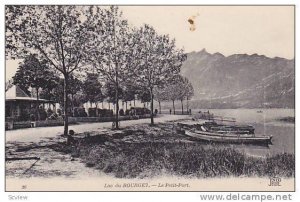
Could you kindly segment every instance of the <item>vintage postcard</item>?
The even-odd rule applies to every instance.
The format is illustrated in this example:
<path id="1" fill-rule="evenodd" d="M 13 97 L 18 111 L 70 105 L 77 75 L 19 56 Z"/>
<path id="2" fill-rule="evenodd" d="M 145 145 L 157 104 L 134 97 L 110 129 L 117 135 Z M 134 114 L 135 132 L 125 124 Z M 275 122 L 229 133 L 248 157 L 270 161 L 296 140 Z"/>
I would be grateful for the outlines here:
<path id="1" fill-rule="evenodd" d="M 5 5 L 5 69 L 6 73 L 5 92 L 5 191 L 183 191 L 295 191 L 295 5 L 264 6 L 220 5 L 209 6 L 199 5 L 175 6 L 151 5 Z"/>

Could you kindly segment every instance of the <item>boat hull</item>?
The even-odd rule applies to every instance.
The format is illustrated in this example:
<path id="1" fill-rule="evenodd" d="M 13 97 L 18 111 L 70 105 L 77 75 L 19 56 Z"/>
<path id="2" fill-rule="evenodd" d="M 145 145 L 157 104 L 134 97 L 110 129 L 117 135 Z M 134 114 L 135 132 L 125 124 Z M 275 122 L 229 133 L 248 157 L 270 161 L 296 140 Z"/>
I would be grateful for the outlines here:
<path id="1" fill-rule="evenodd" d="M 233 137 L 235 136 L 217 135 L 209 135 L 204 133 L 198 132 L 194 132 L 186 130 L 185 129 L 184 134 L 195 139 L 204 141 L 213 142 L 223 143 L 234 144 L 246 144 L 263 145 L 267 145 L 272 144 L 272 136 L 251 137 L 247 136 L 239 136 Z"/>

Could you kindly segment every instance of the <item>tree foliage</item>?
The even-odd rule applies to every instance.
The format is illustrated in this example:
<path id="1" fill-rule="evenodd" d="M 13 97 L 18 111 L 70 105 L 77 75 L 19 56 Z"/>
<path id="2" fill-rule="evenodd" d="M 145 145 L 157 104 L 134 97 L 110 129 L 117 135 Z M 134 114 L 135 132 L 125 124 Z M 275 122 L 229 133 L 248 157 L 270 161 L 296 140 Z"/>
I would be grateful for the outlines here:
<path id="1" fill-rule="evenodd" d="M 37 99 L 36 106 L 36 116 L 39 120 L 40 119 L 39 108 L 39 93 L 40 89 L 51 90 L 55 84 L 55 79 L 56 77 L 54 73 L 49 66 L 46 60 L 39 61 L 36 57 L 35 55 L 28 55 L 20 65 L 15 74 L 13 78 L 13 84 L 20 86 L 20 87 L 26 91 L 28 91 L 29 87 L 35 89 L 36 101 Z"/>
<path id="2" fill-rule="evenodd" d="M 92 103 L 94 103 L 97 105 L 98 102 L 102 102 L 104 99 L 104 97 L 102 91 L 102 84 L 100 83 L 98 74 L 92 73 L 88 73 L 84 82 L 83 83 L 83 92 L 85 101 Z"/>
<path id="3" fill-rule="evenodd" d="M 119 89 L 122 84 L 128 79 L 129 79 L 128 74 L 130 70 L 129 66 L 131 59 L 131 37 L 129 28 L 127 20 L 123 19 L 122 14 L 117 6 L 112 6 L 108 8 L 110 9 L 102 10 L 98 7 L 97 7 L 92 23 L 95 29 L 93 37 L 93 47 L 97 47 L 90 52 L 90 60 L 92 64 L 97 70 L 108 84 L 107 87 L 113 87 L 110 85 L 113 85 L 115 95 L 114 98 L 114 102 L 116 105 L 116 118 L 115 122 L 116 128 L 118 128 L 119 106 L 119 99 L 123 98 L 119 94 Z M 109 92 L 109 98 L 112 98 L 111 92 Z"/>
<path id="4" fill-rule="evenodd" d="M 177 100 L 181 101 L 182 109 L 182 114 L 183 112 L 183 100 L 186 99 L 187 99 L 187 101 L 192 97 L 194 92 L 192 84 L 190 83 L 188 79 L 180 75 L 175 75 L 170 79 L 168 84 L 166 85 L 164 89 L 165 94 L 165 100 L 172 101 L 173 105 L 173 112 L 175 115 L 175 106 L 174 102 Z"/>
<path id="5" fill-rule="evenodd" d="M 138 40 L 137 54 L 136 58 L 138 59 L 139 63 L 137 67 L 136 76 L 138 84 L 143 89 L 147 89 L 150 95 L 151 105 L 151 124 L 154 124 L 153 113 L 153 105 L 154 95 L 153 91 L 155 87 L 161 86 L 168 82 L 170 78 L 180 73 L 180 69 L 182 64 L 186 57 L 182 49 L 177 49 L 175 45 L 175 40 L 170 38 L 168 35 L 158 35 L 154 28 L 146 24 L 135 32 L 135 39 Z"/>
<path id="6" fill-rule="evenodd" d="M 37 54 L 37 57 L 47 60 L 51 67 L 64 76 L 64 107 L 68 105 L 68 97 L 66 92 L 68 87 L 69 76 L 76 70 L 82 68 L 85 64 L 86 55 L 88 55 L 90 46 L 88 46 L 90 40 L 92 40 L 91 33 L 94 28 L 90 26 L 90 13 L 89 7 L 57 5 L 33 6 L 26 5 L 18 6 L 8 5 L 10 6 L 6 6 L 6 32 L 7 46 L 6 44 L 7 56 L 14 58 L 22 58 L 29 53 Z M 68 109 L 65 107 L 64 134 L 67 135 L 68 129 Z"/>
<path id="7" fill-rule="evenodd" d="M 138 94 L 142 101 L 151 101 L 151 121 L 153 125 L 153 100 L 159 97 L 157 89 L 169 83 L 170 79 L 179 74 L 182 63 L 186 60 L 186 55 L 182 49 L 175 48 L 175 39 L 171 39 L 168 35 L 159 35 L 154 28 L 149 25 L 144 25 L 139 28 L 131 28 L 128 24 L 127 20 L 123 18 L 122 13 L 117 6 L 104 7 L 94 6 L 78 6 L 46 5 L 44 6 L 6 6 L 6 57 L 24 59 L 27 54 L 34 54 L 39 61 L 46 61 L 51 70 L 59 73 L 63 79 L 58 79 L 53 90 L 45 93 L 45 95 L 54 95 L 64 107 L 65 121 L 64 133 L 66 134 L 68 129 L 68 113 L 70 94 L 73 106 L 75 97 L 79 100 L 85 97 L 86 101 L 95 102 L 102 101 L 105 95 L 108 101 L 116 104 L 116 125 L 118 129 L 119 113 L 119 100 L 130 101 Z M 88 74 L 83 86 L 75 78 L 79 73 Z"/>
<path id="8" fill-rule="evenodd" d="M 113 103 L 116 104 L 116 88 L 114 84 L 115 83 L 109 82 L 111 81 L 106 81 L 103 89 L 104 96 L 109 103 Z M 118 100 L 121 99 L 122 99 L 123 95 L 123 90 L 119 85 L 118 90 Z"/>
<path id="9" fill-rule="evenodd" d="M 13 78 L 13 82 L 14 84 L 23 86 L 29 88 L 29 87 L 37 89 L 41 88 L 46 89 L 46 88 L 50 88 L 54 85 L 53 82 L 55 75 L 54 73 L 49 66 L 46 60 L 39 61 L 36 57 L 35 55 L 30 55 L 25 58 L 25 59 L 20 65 L 17 70 Z"/>

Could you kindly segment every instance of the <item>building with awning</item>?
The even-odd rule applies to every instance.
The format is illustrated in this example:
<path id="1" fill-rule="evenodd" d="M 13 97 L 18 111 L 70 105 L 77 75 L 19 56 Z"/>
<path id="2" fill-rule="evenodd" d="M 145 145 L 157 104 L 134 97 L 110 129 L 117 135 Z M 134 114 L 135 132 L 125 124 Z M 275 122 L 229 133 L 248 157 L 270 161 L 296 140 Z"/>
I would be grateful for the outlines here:
<path id="1" fill-rule="evenodd" d="M 28 94 L 24 92 L 21 88 L 16 85 L 12 85 L 6 92 L 5 99 L 5 116 L 6 120 L 10 120 L 19 121 L 29 120 L 31 111 L 35 109 L 37 102 L 42 105 L 47 104 L 53 104 L 54 102 L 49 100 L 41 99 L 37 100 L 37 99 L 38 98 L 29 96 Z"/>

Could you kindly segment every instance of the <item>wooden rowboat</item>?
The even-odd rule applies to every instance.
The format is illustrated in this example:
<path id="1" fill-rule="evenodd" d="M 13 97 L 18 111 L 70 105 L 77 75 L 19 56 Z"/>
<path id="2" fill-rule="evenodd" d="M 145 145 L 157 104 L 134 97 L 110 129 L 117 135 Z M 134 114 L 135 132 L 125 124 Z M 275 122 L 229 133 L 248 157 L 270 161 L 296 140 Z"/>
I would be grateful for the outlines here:
<path id="1" fill-rule="evenodd" d="M 246 135 L 247 136 L 243 135 L 239 136 L 240 135 L 227 135 L 217 134 L 219 133 L 212 134 L 211 132 L 199 131 L 194 130 L 196 131 L 185 130 L 184 133 L 186 135 L 199 140 L 211 142 L 227 143 L 234 144 L 248 144 L 263 145 L 267 145 L 272 144 L 271 139 L 272 141 L 272 136 L 262 136 L 258 137 Z"/>

